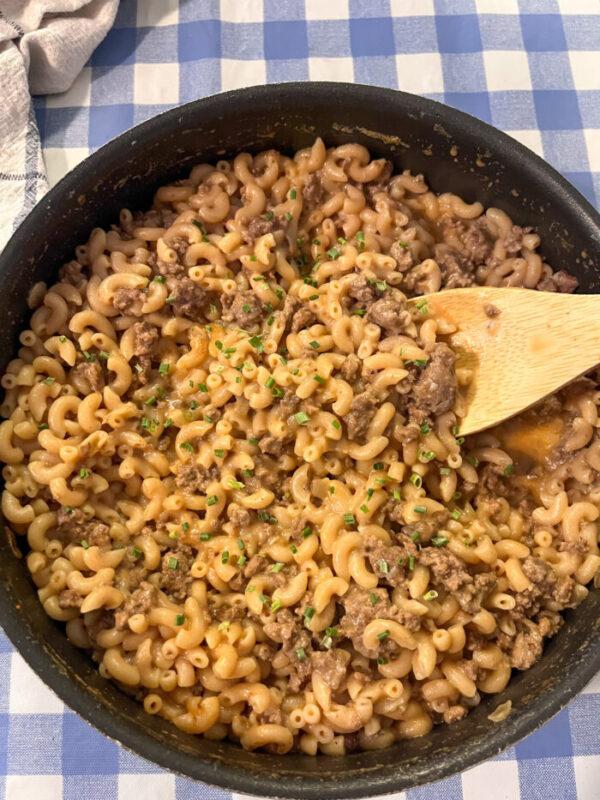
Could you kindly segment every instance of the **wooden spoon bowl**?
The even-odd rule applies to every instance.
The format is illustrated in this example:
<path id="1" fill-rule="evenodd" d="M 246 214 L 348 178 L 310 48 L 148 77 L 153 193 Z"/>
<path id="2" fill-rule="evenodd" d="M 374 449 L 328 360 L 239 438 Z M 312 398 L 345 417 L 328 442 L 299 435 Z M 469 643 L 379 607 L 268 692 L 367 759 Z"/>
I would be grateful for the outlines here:
<path id="1" fill-rule="evenodd" d="M 517 288 L 477 287 L 444 291 L 425 296 L 429 316 L 442 318 L 457 328 L 447 339 L 457 355 L 456 369 L 466 368 L 472 371 L 472 380 L 465 390 L 466 413 L 459 421 L 459 434 L 464 435 L 485 430 L 528 408 L 600 363 L 600 295 L 572 295 Z M 411 304 L 421 303 L 424 297 L 410 299 Z"/>

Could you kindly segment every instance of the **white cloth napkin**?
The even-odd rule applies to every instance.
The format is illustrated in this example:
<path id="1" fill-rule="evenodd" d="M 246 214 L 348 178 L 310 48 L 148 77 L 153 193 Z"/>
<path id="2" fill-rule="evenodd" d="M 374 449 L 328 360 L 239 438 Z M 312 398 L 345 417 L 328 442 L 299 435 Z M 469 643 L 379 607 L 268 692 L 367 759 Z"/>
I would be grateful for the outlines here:
<path id="1" fill-rule="evenodd" d="M 118 7 L 118 0 L 0 0 L 0 251 L 23 219 L 48 188 L 31 95 L 65 92 L 69 88 L 93 51 L 112 26 Z"/>

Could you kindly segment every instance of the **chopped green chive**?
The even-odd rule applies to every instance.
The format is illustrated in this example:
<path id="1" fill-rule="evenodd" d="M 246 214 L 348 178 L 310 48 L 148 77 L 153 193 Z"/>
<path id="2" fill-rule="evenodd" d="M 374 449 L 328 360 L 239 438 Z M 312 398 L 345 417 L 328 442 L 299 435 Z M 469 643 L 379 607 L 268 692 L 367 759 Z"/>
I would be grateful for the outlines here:
<path id="1" fill-rule="evenodd" d="M 372 592 L 369 596 L 370 598 L 371 603 L 374 607 L 379 601 L 379 598 Z"/>
<path id="2" fill-rule="evenodd" d="M 185 622 L 185 615 L 183 614 L 177 614 L 176 616 L 175 614 L 174 622 L 175 626 L 182 626 Z"/>
<path id="3" fill-rule="evenodd" d="M 345 514 L 343 518 L 344 518 L 344 522 L 348 525 L 354 525 L 355 523 L 355 516 L 352 514 Z"/>
<path id="4" fill-rule="evenodd" d="M 421 488 L 422 484 L 422 478 L 419 474 L 413 473 L 410 477 L 410 482 L 417 488 Z"/>
<path id="5" fill-rule="evenodd" d="M 438 597 L 438 592 L 434 590 L 430 590 L 424 594 L 423 597 L 424 600 L 429 601 L 434 599 Z"/>
<path id="6" fill-rule="evenodd" d="M 431 544 L 435 547 L 441 547 L 447 544 L 448 544 L 449 540 L 448 538 L 442 535 L 443 536 L 438 536 L 431 539 Z"/>
<path id="7" fill-rule="evenodd" d="M 513 473 L 515 468 L 514 464 L 510 464 L 503 470 L 503 474 L 508 476 L 509 475 Z"/>
<path id="8" fill-rule="evenodd" d="M 299 661 L 302 661 L 306 659 L 306 654 L 304 648 L 297 648 L 296 650 L 296 654 Z"/>
<path id="9" fill-rule="evenodd" d="M 424 506 L 418 505 L 413 506 L 415 512 L 421 514 L 426 514 L 428 509 Z"/>
<path id="10" fill-rule="evenodd" d="M 293 415 L 297 423 L 301 425 L 308 423 L 310 421 L 310 417 L 304 412 L 299 412 Z"/>
<path id="11" fill-rule="evenodd" d="M 386 629 L 376 636 L 379 640 L 383 640 L 391 635 L 389 629 Z"/>
<path id="12" fill-rule="evenodd" d="M 179 568 L 179 564 L 180 564 L 179 560 L 175 557 L 169 557 L 167 564 L 168 568 L 172 570 L 175 570 Z"/>
<path id="13" fill-rule="evenodd" d="M 212 495 L 208 497 L 207 496 L 206 504 L 207 506 L 211 506 L 217 504 L 218 500 L 216 495 Z"/>

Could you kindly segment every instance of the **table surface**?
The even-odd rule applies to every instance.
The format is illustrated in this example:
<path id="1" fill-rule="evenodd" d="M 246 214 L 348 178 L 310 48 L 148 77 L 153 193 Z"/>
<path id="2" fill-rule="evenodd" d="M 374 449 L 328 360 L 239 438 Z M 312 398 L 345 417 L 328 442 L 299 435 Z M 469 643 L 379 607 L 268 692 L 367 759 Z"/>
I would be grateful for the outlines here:
<path id="1" fill-rule="evenodd" d="M 600 204 L 600 0 L 204 0 L 122 0 L 115 25 L 67 94 L 33 99 L 51 184 L 93 150 L 123 130 L 174 105 L 223 90 L 262 83 L 296 80 L 354 81 L 398 88 L 454 105 L 502 129 L 538 153 L 563 173 L 593 203 Z M 0 800 L 127 800 L 138 795 L 146 800 L 213 800 L 231 797 L 228 793 L 180 778 L 137 758 L 101 736 L 69 710 L 27 667 L 0 631 Z M 564 711 L 536 733 L 497 758 L 453 778 L 393 797 L 409 800 L 593 800 L 600 798 L 600 675 Z"/>

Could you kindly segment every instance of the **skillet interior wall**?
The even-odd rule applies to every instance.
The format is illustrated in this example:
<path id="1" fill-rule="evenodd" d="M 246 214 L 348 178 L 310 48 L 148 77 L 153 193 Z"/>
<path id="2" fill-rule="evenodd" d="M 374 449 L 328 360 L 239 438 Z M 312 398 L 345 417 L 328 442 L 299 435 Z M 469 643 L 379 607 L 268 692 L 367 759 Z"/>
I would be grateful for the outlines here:
<path id="1" fill-rule="evenodd" d="M 468 200 L 501 207 L 518 223 L 534 225 L 543 239 L 545 256 L 556 269 L 565 268 L 578 275 L 583 292 L 599 290 L 600 262 L 600 238 L 591 218 L 584 226 L 576 203 L 548 190 L 548 178 L 542 179 L 543 167 L 526 166 L 518 147 L 513 153 L 502 141 L 482 141 L 480 124 L 462 115 L 446 116 L 418 98 L 397 94 L 398 103 L 390 102 L 390 93 L 364 87 L 315 85 L 254 89 L 227 100 L 221 96 L 164 115 L 126 135 L 68 177 L 59 196 L 43 201 L 0 258 L 0 309 L 5 321 L 0 330 L 0 366 L 3 370 L 16 347 L 18 334 L 30 317 L 25 300 L 28 288 L 39 280 L 54 281 L 60 264 L 73 257 L 73 250 L 95 226 L 115 222 L 120 208 L 146 209 L 157 186 L 186 175 L 193 164 L 231 156 L 243 149 L 256 152 L 273 146 L 290 154 L 321 135 L 329 146 L 357 140 L 375 155 L 391 158 L 396 168 L 423 172 L 434 191 L 453 191 Z M 576 613 L 567 613 L 567 624 L 547 646 L 542 661 L 526 672 L 517 674 L 500 700 L 489 696 L 468 718 L 451 726 L 440 726 L 424 739 L 400 743 L 388 751 L 354 754 L 340 759 L 246 753 L 235 746 L 187 736 L 159 718 L 146 716 L 139 705 L 101 677 L 87 655 L 67 643 L 63 627 L 52 622 L 44 613 L 22 562 L 14 558 L 4 532 L 0 532 L 0 603 L 2 622 L 36 669 L 82 714 L 93 717 L 105 733 L 133 744 L 127 725 L 142 727 L 150 739 L 138 749 L 145 756 L 208 782 L 236 781 L 238 790 L 266 795 L 264 780 L 272 781 L 271 795 L 297 797 L 357 797 L 405 788 L 449 774 L 473 763 L 472 750 L 481 747 L 491 756 L 550 707 L 553 687 L 586 656 L 589 640 L 600 628 L 600 593 L 594 591 Z M 500 727 L 488 722 L 487 715 L 502 701 L 510 698 L 521 716 L 511 715 Z M 589 621 L 584 631 L 572 623 L 585 615 Z"/>

